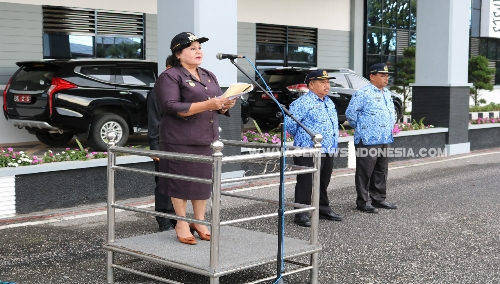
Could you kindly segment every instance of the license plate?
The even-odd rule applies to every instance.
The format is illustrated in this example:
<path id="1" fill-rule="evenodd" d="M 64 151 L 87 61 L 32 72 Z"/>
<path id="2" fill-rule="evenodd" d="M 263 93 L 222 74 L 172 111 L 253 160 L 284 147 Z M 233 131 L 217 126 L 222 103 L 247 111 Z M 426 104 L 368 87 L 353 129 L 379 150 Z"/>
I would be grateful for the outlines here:
<path id="1" fill-rule="evenodd" d="M 31 103 L 31 95 L 14 95 L 14 102 L 21 103 Z"/>

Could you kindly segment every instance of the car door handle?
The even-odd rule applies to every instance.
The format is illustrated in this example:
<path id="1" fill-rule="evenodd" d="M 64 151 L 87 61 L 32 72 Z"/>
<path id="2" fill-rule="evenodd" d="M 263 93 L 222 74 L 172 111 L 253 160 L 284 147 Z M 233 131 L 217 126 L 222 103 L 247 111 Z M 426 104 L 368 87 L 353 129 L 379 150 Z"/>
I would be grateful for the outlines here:
<path id="1" fill-rule="evenodd" d="M 126 95 L 127 94 L 131 94 L 131 92 L 127 91 L 121 91 L 118 93 Z"/>

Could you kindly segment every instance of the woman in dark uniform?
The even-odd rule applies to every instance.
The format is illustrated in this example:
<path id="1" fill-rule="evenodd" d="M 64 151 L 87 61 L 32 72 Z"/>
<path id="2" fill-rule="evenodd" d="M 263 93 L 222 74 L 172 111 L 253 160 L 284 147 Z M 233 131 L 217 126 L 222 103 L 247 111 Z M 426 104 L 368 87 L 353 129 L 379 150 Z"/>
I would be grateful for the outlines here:
<path id="1" fill-rule="evenodd" d="M 222 92 L 214 74 L 205 69 L 198 67 L 202 62 L 203 56 L 201 44 L 209 38 L 198 38 L 192 33 L 183 32 L 175 36 L 171 42 L 171 49 L 173 57 L 171 68 L 163 72 L 159 77 L 155 85 L 155 91 L 162 113 L 160 125 L 160 150 L 164 151 L 212 156 L 211 143 L 219 138 L 218 123 L 218 114 L 229 116 L 228 109 L 234 106 L 235 100 L 221 99 Z M 187 200 L 191 200 L 195 219 L 204 220 L 206 201 L 211 196 L 211 185 L 168 178 L 160 178 L 159 191 L 171 197 L 176 215 L 181 216 L 186 216 Z M 161 159 L 160 164 L 160 171 L 168 173 L 212 179 L 212 164 Z M 196 232 L 202 240 L 210 240 L 210 232 L 206 226 L 178 220 L 175 229 L 180 242 L 188 244 L 197 244 L 191 230 Z"/>

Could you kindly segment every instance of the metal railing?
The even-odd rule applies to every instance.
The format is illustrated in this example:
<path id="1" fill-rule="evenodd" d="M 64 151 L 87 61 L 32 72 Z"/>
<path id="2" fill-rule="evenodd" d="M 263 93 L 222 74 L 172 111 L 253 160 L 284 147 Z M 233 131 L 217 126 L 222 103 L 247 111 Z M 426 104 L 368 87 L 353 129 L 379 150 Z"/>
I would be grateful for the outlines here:
<path id="1" fill-rule="evenodd" d="M 229 220 L 220 220 L 221 200 L 222 195 L 229 197 L 238 198 L 274 204 L 278 204 L 278 200 L 248 196 L 238 193 L 222 192 L 221 188 L 223 184 L 278 177 L 280 173 L 276 173 L 234 178 L 222 179 L 222 165 L 225 164 L 256 161 L 257 160 L 278 158 L 282 155 L 289 157 L 293 156 L 312 155 L 314 162 L 313 168 L 295 166 L 284 173 L 286 176 L 309 173 L 313 175 L 312 205 L 299 204 L 287 201 L 285 205 L 294 208 L 285 212 L 286 215 L 295 213 L 312 211 L 311 224 L 311 231 L 309 244 L 317 246 L 307 251 L 286 256 L 286 261 L 302 267 L 291 271 L 287 271 L 284 275 L 310 270 L 310 283 L 317 283 L 318 271 L 318 254 L 321 249 L 318 243 L 319 201 L 319 169 L 321 160 L 320 145 L 321 138 L 317 141 L 314 148 L 302 148 L 287 146 L 287 151 L 282 153 L 276 145 L 252 145 L 253 143 L 225 140 L 213 142 L 211 146 L 213 150 L 212 156 L 207 156 L 120 147 L 115 145 L 116 133 L 108 133 L 108 161 L 107 176 L 108 180 L 107 221 L 108 228 L 107 243 L 104 247 L 107 251 L 107 283 L 114 283 L 114 269 L 119 269 L 168 283 L 180 283 L 123 266 L 128 262 L 114 262 L 114 253 L 121 253 L 138 258 L 129 262 L 144 260 L 158 263 L 210 277 L 210 284 L 218 284 L 220 276 L 267 263 L 276 259 L 258 264 L 254 264 L 223 271 L 219 271 L 220 245 L 220 231 L 221 227 L 260 219 L 277 217 L 279 213 L 272 213 Z M 116 208 L 130 211 L 206 225 L 211 227 L 209 270 L 207 271 L 178 263 L 174 260 L 162 260 L 151 255 L 114 246 L 115 240 L 115 224 Z M 204 221 L 192 218 L 173 215 L 116 203 L 115 196 L 115 175 L 116 171 L 121 171 L 190 181 L 208 184 L 212 184 L 212 206 L 210 214 L 210 221 Z M 116 165 L 116 153 L 121 153 L 159 158 L 212 164 L 212 179 L 207 179 L 124 167 Z M 223 157 L 222 151 L 225 145 L 252 148 L 269 148 L 271 152 Z M 302 255 L 310 255 L 310 264 L 301 264 L 290 259 Z M 249 283 L 259 283 L 273 279 L 271 276 Z M 179 242 L 178 246 L 187 246 Z"/>

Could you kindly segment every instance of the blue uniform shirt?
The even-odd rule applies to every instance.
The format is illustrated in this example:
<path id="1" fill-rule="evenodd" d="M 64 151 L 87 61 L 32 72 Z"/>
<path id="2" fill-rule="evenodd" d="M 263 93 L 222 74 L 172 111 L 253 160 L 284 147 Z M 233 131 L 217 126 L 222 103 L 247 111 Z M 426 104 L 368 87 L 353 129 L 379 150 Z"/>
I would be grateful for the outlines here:
<path id="1" fill-rule="evenodd" d="M 338 119 L 335 105 L 331 99 L 327 96 L 322 100 L 316 95 L 310 91 L 296 100 L 290 105 L 290 112 L 303 124 L 314 133 L 318 133 L 323 136 L 322 147 L 322 153 L 334 153 L 336 150 L 338 142 Z M 286 129 L 294 138 L 294 146 L 305 147 L 313 147 L 314 143 L 308 133 L 303 128 L 290 118 L 286 118 Z"/>
<path id="2" fill-rule="evenodd" d="M 389 144 L 394 142 L 392 131 L 395 123 L 395 113 L 394 104 L 392 100 L 391 94 L 385 87 L 382 91 L 372 84 L 370 84 L 359 89 L 353 94 L 346 112 L 346 117 L 350 124 L 355 130 L 354 141 L 355 145 L 362 141 L 364 145 L 368 145 Z"/>

